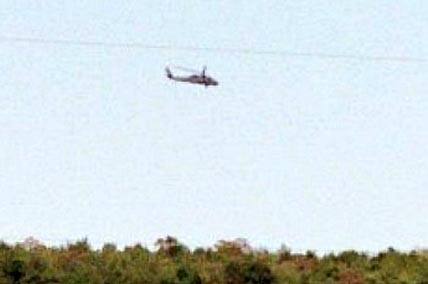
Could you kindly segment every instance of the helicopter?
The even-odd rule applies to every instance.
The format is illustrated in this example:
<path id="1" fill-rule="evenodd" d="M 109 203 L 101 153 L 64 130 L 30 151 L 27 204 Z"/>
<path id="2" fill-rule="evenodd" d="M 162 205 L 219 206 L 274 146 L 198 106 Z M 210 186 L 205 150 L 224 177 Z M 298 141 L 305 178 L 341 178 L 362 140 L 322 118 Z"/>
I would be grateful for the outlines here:
<path id="1" fill-rule="evenodd" d="M 169 79 L 180 82 L 186 82 L 188 83 L 204 85 L 205 87 L 212 86 L 217 86 L 219 83 L 211 77 L 206 75 L 206 66 L 204 66 L 202 72 L 199 74 L 195 74 L 188 76 L 174 76 L 171 71 L 169 67 L 165 67 L 166 74 Z M 189 72 L 200 72 L 191 69 L 175 66 L 174 68 L 183 70 Z"/>

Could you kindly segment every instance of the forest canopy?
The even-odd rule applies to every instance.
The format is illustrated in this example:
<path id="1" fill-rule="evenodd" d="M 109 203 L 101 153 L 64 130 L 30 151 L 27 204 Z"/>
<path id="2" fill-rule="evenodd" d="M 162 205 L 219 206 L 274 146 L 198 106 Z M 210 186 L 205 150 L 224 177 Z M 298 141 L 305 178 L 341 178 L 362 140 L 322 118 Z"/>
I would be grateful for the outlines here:
<path id="1" fill-rule="evenodd" d="M 275 252 L 259 249 L 254 249 L 243 239 L 228 241 L 220 241 L 212 247 L 190 249 L 174 237 L 169 236 L 156 240 L 156 250 L 151 250 L 139 244 L 118 249 L 115 244 L 108 243 L 99 249 L 93 249 L 86 238 L 60 247 L 48 247 L 33 239 L 17 244 L 0 243 L 0 284 L 43 283 L 55 283 L 128 284 L 200 284 L 204 283 L 215 284 L 272 284 L 276 283 L 305 284 L 329 283 L 352 284 L 372 283 L 399 284 L 428 284 L 428 252 L 424 250 L 401 252 L 391 248 L 373 255 L 351 250 L 319 256 L 314 252 L 294 253 L 285 245 Z"/>

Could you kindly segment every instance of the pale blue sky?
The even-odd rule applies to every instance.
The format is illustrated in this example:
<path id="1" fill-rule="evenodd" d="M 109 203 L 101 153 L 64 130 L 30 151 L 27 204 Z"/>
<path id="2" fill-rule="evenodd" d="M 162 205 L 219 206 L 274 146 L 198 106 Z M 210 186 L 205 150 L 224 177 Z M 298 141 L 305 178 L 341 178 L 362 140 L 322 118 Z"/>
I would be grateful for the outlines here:
<path id="1" fill-rule="evenodd" d="M 218 239 L 247 238 L 253 245 L 277 249 L 283 242 L 295 250 L 313 249 L 321 252 L 351 248 L 375 251 L 391 246 L 402 249 L 428 246 L 428 220 L 425 213 L 428 203 L 428 70 L 426 62 L 407 62 L 336 60 L 324 58 L 260 56 L 215 53 L 77 46 L 38 45 L 0 41 L 0 191 L 0 237 L 16 241 L 30 235 L 50 243 L 59 243 L 87 236 L 94 245 L 111 240 L 121 245 L 139 242 L 151 246 L 158 237 L 174 235 L 191 247 L 213 245 Z M 420 0 L 300 1 L 187 0 L 183 1 L 34 1 L 2 0 L 0 4 L 0 36 L 9 36 L 116 42 L 137 42 L 152 45 L 194 46 L 376 56 L 428 57 L 428 2 Z M 196 68 L 206 64 L 210 74 L 221 82 L 218 88 L 205 88 L 166 81 L 163 68 L 168 63 Z"/>

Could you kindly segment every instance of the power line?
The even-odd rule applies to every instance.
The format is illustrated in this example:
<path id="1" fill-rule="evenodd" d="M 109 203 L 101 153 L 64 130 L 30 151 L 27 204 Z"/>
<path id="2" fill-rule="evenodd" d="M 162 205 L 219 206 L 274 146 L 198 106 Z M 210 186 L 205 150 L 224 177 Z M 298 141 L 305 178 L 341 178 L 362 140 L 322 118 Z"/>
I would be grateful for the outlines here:
<path id="1" fill-rule="evenodd" d="M 363 55 L 341 54 L 314 52 L 299 52 L 276 50 L 262 50 L 247 48 L 232 48 L 212 47 L 190 46 L 160 45 L 153 45 L 136 42 L 118 42 L 96 41 L 89 41 L 65 39 L 41 38 L 4 36 L 0 36 L 0 41 L 4 42 L 36 44 L 45 45 L 85 46 L 112 48 L 141 49 L 166 50 L 170 50 L 192 52 L 207 52 L 212 53 L 235 54 L 266 56 L 300 57 L 307 57 L 331 59 L 342 60 L 373 61 L 405 62 L 424 63 L 428 61 L 428 58 L 405 56 L 375 56 Z"/>

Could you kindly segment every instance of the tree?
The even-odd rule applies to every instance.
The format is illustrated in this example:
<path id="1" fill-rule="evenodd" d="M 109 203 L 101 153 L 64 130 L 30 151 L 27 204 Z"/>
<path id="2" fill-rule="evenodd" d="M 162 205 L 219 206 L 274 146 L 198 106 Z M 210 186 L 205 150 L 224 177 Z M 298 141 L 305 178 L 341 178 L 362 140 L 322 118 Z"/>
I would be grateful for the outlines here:
<path id="1" fill-rule="evenodd" d="M 158 239 L 155 244 L 158 248 L 158 253 L 164 254 L 168 256 L 173 258 L 186 253 L 189 253 L 189 249 L 184 245 L 178 241 L 175 237 L 167 236 L 165 239 L 161 238 Z"/>
<path id="2" fill-rule="evenodd" d="M 177 270 L 176 275 L 178 279 L 178 283 L 181 284 L 201 284 L 202 282 L 201 278 L 198 273 L 198 272 L 192 269 L 185 265 L 181 265 Z"/>
<path id="3" fill-rule="evenodd" d="M 262 262 L 256 260 L 248 262 L 246 261 L 233 261 L 226 265 L 224 272 L 224 277 L 225 283 L 230 284 L 270 284 L 274 282 L 274 277 L 272 272 L 269 266 Z"/>
<path id="4" fill-rule="evenodd" d="M 245 283 L 252 284 L 270 284 L 274 282 L 274 277 L 270 268 L 267 264 L 257 261 L 252 263 L 246 268 L 244 279 L 245 279 Z"/>

